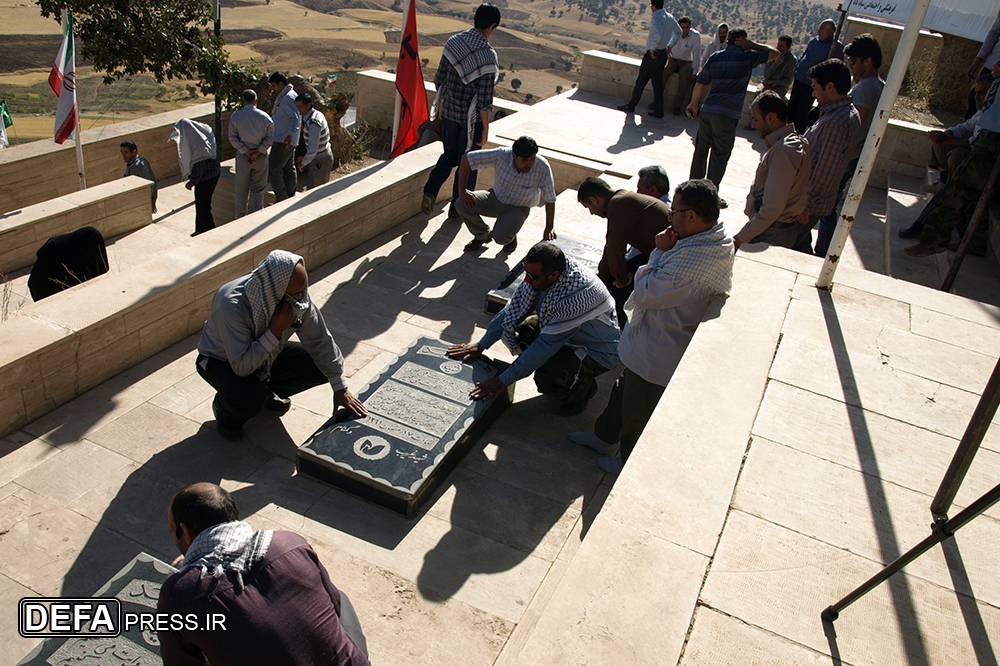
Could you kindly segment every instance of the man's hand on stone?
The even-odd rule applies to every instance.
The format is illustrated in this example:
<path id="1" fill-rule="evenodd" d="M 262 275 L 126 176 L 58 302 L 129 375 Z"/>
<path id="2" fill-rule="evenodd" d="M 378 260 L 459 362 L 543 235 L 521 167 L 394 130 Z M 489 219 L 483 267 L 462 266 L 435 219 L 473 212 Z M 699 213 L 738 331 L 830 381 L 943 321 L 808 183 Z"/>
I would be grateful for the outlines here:
<path id="1" fill-rule="evenodd" d="M 679 237 L 672 227 L 668 227 L 657 234 L 654 240 L 657 248 L 664 251 L 667 251 L 673 248 L 679 238 Z"/>
<path id="2" fill-rule="evenodd" d="M 269 328 L 274 336 L 280 339 L 285 331 L 294 321 L 294 315 L 291 307 L 289 303 L 282 301 L 276 310 L 270 321 Z"/>
<path id="3" fill-rule="evenodd" d="M 474 195 L 466 189 L 459 194 L 460 198 L 465 205 L 470 209 L 474 209 L 476 205 L 476 199 Z"/>
<path id="4" fill-rule="evenodd" d="M 354 416 L 359 417 L 363 417 L 369 415 L 364 405 L 346 389 L 334 392 L 334 414 L 344 408 Z"/>
<path id="5" fill-rule="evenodd" d="M 557 235 L 553 227 L 546 227 L 544 231 L 542 240 L 547 240 L 549 241 L 557 239 Z"/>
<path id="6" fill-rule="evenodd" d="M 499 394 L 506 389 L 506 385 L 502 381 L 495 377 L 477 383 L 470 393 L 470 398 L 474 400 L 481 400 L 488 401 Z"/>
<path id="7" fill-rule="evenodd" d="M 945 140 L 947 135 L 943 131 L 935 130 L 928 131 L 929 139 L 933 144 L 938 145 L 943 144 Z"/>
<path id="8" fill-rule="evenodd" d="M 451 346 L 447 351 L 447 355 L 451 358 L 458 358 L 465 362 L 470 362 L 480 358 L 486 349 L 478 343 L 472 343 L 470 344 L 460 344 Z"/>

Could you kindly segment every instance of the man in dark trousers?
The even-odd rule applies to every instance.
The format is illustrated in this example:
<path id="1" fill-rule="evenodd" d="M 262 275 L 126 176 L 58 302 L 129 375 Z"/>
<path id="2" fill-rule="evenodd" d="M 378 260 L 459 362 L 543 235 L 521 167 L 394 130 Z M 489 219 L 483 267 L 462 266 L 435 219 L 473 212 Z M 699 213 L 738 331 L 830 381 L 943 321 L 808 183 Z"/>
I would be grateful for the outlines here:
<path id="1" fill-rule="evenodd" d="M 242 440 L 244 423 L 266 408 L 281 416 L 290 409 L 289 396 L 328 382 L 334 390 L 334 410 L 345 408 L 355 416 L 367 415 L 364 406 L 348 391 L 343 376 L 343 357 L 318 309 L 310 300 L 307 291 L 308 277 L 301 256 L 282 250 L 274 250 L 262 261 L 256 270 L 221 287 L 216 294 L 198 346 L 197 372 L 218 391 L 212 404 L 219 435 L 231 441 Z M 298 334 L 298 343 L 288 340 L 294 332 Z"/>

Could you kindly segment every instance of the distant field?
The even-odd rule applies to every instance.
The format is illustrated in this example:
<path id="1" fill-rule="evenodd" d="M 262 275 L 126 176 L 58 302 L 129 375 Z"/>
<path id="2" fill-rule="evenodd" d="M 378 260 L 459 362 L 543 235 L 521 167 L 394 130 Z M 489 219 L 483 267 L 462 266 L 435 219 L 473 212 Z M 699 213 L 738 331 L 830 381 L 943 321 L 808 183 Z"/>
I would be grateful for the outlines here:
<path id="1" fill-rule="evenodd" d="M 237 62 L 254 62 L 262 71 L 287 71 L 317 78 L 328 73 L 340 73 L 344 91 L 352 94 L 353 73 L 365 69 L 394 70 L 399 56 L 398 33 L 387 43 L 386 33 L 400 30 L 402 13 L 390 8 L 394 0 L 365 0 L 365 4 L 382 8 L 346 8 L 325 14 L 287 0 L 224 0 L 222 24 L 230 57 Z M 504 80 L 498 86 L 498 96 L 523 101 L 529 93 L 535 101 L 554 95 L 558 86 L 567 91 L 579 80 L 580 52 L 591 48 L 636 54 L 642 48 L 648 28 L 649 8 L 637 0 L 606 0 L 604 5 L 582 2 L 571 6 L 563 0 L 505 0 L 502 25 L 492 39 L 504 71 Z M 55 99 L 46 83 L 49 67 L 58 47 L 60 27 L 54 20 L 40 18 L 37 6 L 27 0 L 0 0 L 0 59 L 0 94 L 27 115 L 15 118 L 22 128 L 39 126 L 38 136 L 48 136 Z M 160 86 L 151 80 L 120 82 L 106 89 L 84 63 L 78 63 L 81 107 L 106 123 L 204 101 L 201 97 L 192 98 L 188 89 L 194 82 L 172 81 Z M 425 0 L 419 0 L 417 21 L 425 79 L 433 79 L 445 40 L 454 33 L 471 27 L 471 17 L 479 0 L 436 0 L 431 13 Z M 708 23 L 719 12 L 759 16 L 769 21 L 767 0 L 746 0 L 735 7 L 723 0 L 714 0 L 691 8 Z M 795 7 L 800 24 L 807 8 L 818 9 L 801 3 Z M 514 77 L 522 82 L 517 92 L 509 86 Z M 775 6 L 786 6 L 790 0 L 774 0 Z"/>

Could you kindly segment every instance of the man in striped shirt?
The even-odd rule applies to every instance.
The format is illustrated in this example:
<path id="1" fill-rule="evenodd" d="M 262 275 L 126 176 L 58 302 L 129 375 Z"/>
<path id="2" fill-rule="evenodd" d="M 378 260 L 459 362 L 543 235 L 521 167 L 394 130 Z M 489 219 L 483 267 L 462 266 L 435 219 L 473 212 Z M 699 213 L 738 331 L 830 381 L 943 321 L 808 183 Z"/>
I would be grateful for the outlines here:
<path id="1" fill-rule="evenodd" d="M 298 171 L 303 174 L 303 181 L 307 190 L 325 184 L 329 179 L 333 164 L 333 157 L 330 145 L 330 132 L 328 123 L 324 114 L 318 110 L 313 108 L 313 101 L 308 94 L 301 94 L 295 100 L 295 104 L 302 118 L 301 129 L 305 139 L 307 151 L 301 158 L 296 158 Z"/>
<path id="2" fill-rule="evenodd" d="M 537 205 L 540 199 L 545 200 L 546 224 L 542 240 L 555 239 L 554 222 L 556 196 L 551 168 L 545 158 L 538 155 L 538 146 L 531 137 L 522 136 L 513 143 L 512 147 L 470 152 L 462 156 L 457 182 L 461 184 L 456 210 L 475 237 L 464 248 L 467 253 L 481 250 L 490 239 L 502 245 L 505 253 L 512 253 L 517 247 L 517 234 L 533 206 Z M 471 171 L 480 168 L 494 168 L 494 187 L 487 191 L 470 192 L 465 186 Z M 492 231 L 483 219 L 483 215 L 497 219 Z"/>
<path id="3" fill-rule="evenodd" d="M 604 285 L 593 272 L 565 255 L 559 247 L 543 240 L 532 247 L 524 258 L 524 279 L 509 302 L 493 319 L 479 342 L 451 346 L 448 351 L 448 356 L 468 362 L 474 361 L 500 339 L 517 359 L 498 376 L 478 383 L 470 392 L 471 399 L 489 401 L 513 383 L 533 373 L 538 392 L 553 395 L 562 401 L 559 412 L 563 417 L 581 413 L 597 391 L 595 377 L 617 366 L 619 333 L 613 300 Z"/>

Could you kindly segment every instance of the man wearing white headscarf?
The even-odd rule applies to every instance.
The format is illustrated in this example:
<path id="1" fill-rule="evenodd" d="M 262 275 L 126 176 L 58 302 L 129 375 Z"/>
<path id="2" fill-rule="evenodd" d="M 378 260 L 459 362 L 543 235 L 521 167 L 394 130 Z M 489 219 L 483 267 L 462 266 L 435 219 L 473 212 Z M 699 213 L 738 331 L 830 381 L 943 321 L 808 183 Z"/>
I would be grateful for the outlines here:
<path id="1" fill-rule="evenodd" d="M 328 382 L 334 390 L 334 410 L 344 408 L 358 418 L 368 414 L 361 402 L 348 391 L 343 378 L 343 356 L 330 333 L 320 312 L 307 296 L 308 277 L 301 256 L 282 250 L 275 250 L 262 261 L 256 270 L 221 287 L 216 294 L 198 346 L 197 372 L 218 391 L 212 404 L 219 434 L 232 441 L 242 440 L 244 423 L 265 408 L 282 415 L 290 408 L 289 396 Z M 298 342 L 288 341 L 293 333 L 298 333 Z"/>
<path id="2" fill-rule="evenodd" d="M 599 467 L 608 472 L 619 472 L 638 441 L 697 328 L 714 297 L 730 290 L 735 251 L 733 242 L 719 221 L 719 198 L 714 184 L 706 179 L 686 181 L 676 188 L 671 209 L 671 226 L 656 236 L 656 247 L 650 255 L 648 264 L 639 268 L 634 277 L 634 290 L 627 306 L 633 306 L 631 317 L 622 333 L 618 351 L 625 369 L 617 381 L 604 411 L 595 423 L 594 432 L 576 432 L 569 435 L 569 441 L 592 448 L 605 456 L 598 460 Z M 618 440 L 621 444 L 620 456 L 606 456 Z"/>
<path id="3" fill-rule="evenodd" d="M 175 124 L 168 141 L 176 141 L 182 177 L 187 179 L 186 188 L 194 191 L 196 215 L 194 236 L 214 228 L 214 218 L 212 212 L 212 197 L 221 172 L 220 162 L 217 158 L 217 149 L 215 136 L 211 127 L 204 123 L 188 119 L 181 119 Z"/>

